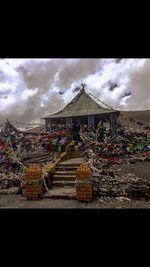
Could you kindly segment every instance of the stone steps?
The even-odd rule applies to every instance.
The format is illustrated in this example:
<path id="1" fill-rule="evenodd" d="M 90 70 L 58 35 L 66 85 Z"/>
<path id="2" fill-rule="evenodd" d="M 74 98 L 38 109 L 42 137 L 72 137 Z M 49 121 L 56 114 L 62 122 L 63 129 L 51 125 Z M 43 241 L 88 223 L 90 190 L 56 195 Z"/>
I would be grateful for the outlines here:
<path id="1" fill-rule="evenodd" d="M 57 171 L 74 171 L 75 172 L 78 167 L 76 167 L 70 166 L 72 167 L 68 166 L 66 167 L 62 166 L 58 166 L 58 164 L 55 169 Z"/>
<path id="2" fill-rule="evenodd" d="M 57 180 L 52 182 L 52 186 L 57 187 L 69 187 L 67 186 L 71 187 L 75 187 L 75 181 L 67 181 L 69 180 L 65 181 L 60 180 L 62 181 L 58 180 Z"/>
<path id="3" fill-rule="evenodd" d="M 74 164 L 76 163 L 68 164 L 60 163 L 56 166 L 58 167 L 67 168 L 72 168 L 70 167 L 77 168 L 81 165 L 78 163 Z"/>
<path id="4" fill-rule="evenodd" d="M 63 177 L 67 175 L 67 176 L 72 175 L 70 176 L 75 175 L 75 171 L 55 171 L 55 175 L 59 176 L 63 176 Z"/>
<path id="5" fill-rule="evenodd" d="M 73 151 L 71 155 L 71 158 L 82 158 L 84 155 L 85 154 L 81 151 Z"/>
<path id="6" fill-rule="evenodd" d="M 27 165 L 34 163 L 40 164 L 41 163 L 47 162 L 52 160 L 52 153 L 43 152 L 39 151 L 39 154 L 35 153 L 37 154 L 30 153 L 29 156 L 29 158 L 24 159 L 24 164 Z"/>
<path id="7" fill-rule="evenodd" d="M 66 181 L 75 181 L 76 177 L 75 175 L 65 175 L 63 176 L 55 174 L 54 173 L 53 180 Z"/>
<path id="8" fill-rule="evenodd" d="M 75 187 L 71 187 L 67 186 L 68 187 L 54 188 L 53 188 L 47 192 L 43 195 L 43 198 L 48 199 L 52 199 L 50 198 L 55 199 L 76 199 L 76 189 Z"/>
<path id="9" fill-rule="evenodd" d="M 55 169 L 55 175 L 54 173 L 52 184 L 56 186 L 57 187 L 61 186 L 59 187 L 70 186 L 75 187 L 76 171 L 77 169 L 83 161 L 83 158 L 72 158 L 63 162 L 58 163 Z"/>

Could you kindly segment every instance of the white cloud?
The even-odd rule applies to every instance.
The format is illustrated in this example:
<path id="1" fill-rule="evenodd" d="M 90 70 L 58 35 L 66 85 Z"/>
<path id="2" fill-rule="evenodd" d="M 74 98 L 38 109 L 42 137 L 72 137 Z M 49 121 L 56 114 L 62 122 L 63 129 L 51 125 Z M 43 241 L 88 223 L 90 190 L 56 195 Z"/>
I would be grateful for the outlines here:
<path id="1" fill-rule="evenodd" d="M 35 95 L 36 93 L 37 95 L 38 89 L 39 88 L 34 88 L 36 89 L 30 90 L 26 89 L 22 92 L 21 97 L 22 100 L 26 100 L 30 97 Z"/>

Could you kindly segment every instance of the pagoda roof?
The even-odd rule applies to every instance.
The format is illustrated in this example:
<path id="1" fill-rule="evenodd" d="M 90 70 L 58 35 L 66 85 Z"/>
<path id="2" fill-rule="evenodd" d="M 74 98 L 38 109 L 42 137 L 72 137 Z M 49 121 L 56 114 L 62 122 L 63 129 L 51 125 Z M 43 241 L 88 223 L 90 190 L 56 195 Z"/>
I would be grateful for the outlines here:
<path id="1" fill-rule="evenodd" d="M 63 109 L 55 113 L 45 117 L 42 119 L 53 118 L 61 118 L 70 117 L 83 116 L 90 115 L 103 114 L 107 113 L 118 112 L 101 101 L 99 100 L 82 87 L 82 88 L 78 94 L 74 97 L 72 101 L 67 104 Z"/>

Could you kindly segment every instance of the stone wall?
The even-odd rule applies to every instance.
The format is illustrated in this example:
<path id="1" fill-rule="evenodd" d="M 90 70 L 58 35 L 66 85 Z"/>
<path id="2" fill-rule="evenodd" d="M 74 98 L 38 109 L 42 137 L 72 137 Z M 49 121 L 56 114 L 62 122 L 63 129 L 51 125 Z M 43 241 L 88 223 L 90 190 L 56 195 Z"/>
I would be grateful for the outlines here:
<path id="1" fill-rule="evenodd" d="M 12 173 L 8 174 L 0 173 L 0 189 L 7 189 L 12 187 L 16 187 L 20 188 L 22 183 L 23 178 L 23 174 L 22 173 L 16 174 Z"/>
<path id="2" fill-rule="evenodd" d="M 145 179 L 139 178 L 132 174 L 122 175 L 117 174 L 116 172 L 111 169 L 112 164 L 107 162 L 105 162 L 102 160 L 98 160 L 96 154 L 91 150 L 93 149 L 87 149 L 87 164 L 91 170 L 92 174 L 93 192 L 93 197 L 100 197 L 104 196 L 109 197 L 128 197 L 134 199 L 150 199 L 150 181 Z"/>
<path id="3" fill-rule="evenodd" d="M 114 177 L 108 176 L 100 175 L 96 177 L 93 177 L 93 193 L 94 197 L 99 196 L 119 197 L 122 196 L 131 198 L 136 199 L 149 199 L 150 197 L 150 182 L 141 178 L 136 177 L 132 174 L 128 174 L 128 175 L 121 176 L 115 175 Z"/>

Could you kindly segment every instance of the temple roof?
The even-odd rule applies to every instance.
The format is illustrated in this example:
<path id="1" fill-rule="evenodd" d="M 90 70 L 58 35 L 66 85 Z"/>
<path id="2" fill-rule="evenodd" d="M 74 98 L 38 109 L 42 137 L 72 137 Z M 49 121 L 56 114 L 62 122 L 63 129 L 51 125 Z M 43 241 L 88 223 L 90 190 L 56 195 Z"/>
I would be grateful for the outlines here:
<path id="1" fill-rule="evenodd" d="M 108 106 L 99 100 L 97 99 L 86 90 L 85 89 L 83 84 L 81 84 L 81 89 L 79 93 L 74 97 L 72 101 L 68 104 L 60 111 L 43 118 L 43 119 L 50 118 L 61 118 L 70 117 L 83 116 L 90 115 L 103 114 L 108 113 L 117 112 L 117 111 Z"/>

